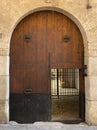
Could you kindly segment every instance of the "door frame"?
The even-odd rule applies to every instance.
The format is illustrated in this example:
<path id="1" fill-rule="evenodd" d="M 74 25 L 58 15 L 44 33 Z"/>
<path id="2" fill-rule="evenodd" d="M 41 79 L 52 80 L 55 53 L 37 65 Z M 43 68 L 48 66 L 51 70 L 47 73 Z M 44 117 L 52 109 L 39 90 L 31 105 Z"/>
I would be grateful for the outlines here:
<path id="1" fill-rule="evenodd" d="M 64 15 L 68 16 L 66 11 L 66 14 L 63 13 L 63 10 L 62 11 L 59 11 L 60 9 L 58 9 L 59 10 L 55 9 L 56 12 L 60 12 L 60 13 L 63 13 Z M 80 28 L 78 27 L 78 23 L 76 24 L 78 28 Z M 50 10 L 55 10 L 50 8 Z M 72 21 L 75 23 L 74 21 L 75 21 L 75 19 Z M 38 12 L 36 11 L 33 13 Z M 45 10 L 42 8 L 42 10 Z M 69 18 L 72 20 L 70 17 Z M 41 10 L 41 9 L 40 10 Z M 39 11 L 39 10 L 38 10 Z M 56 10 L 57 10 L 57 11 Z M 79 23 L 80 24 L 80 23 Z M 80 29 L 79 30 L 80 30 Z M 84 86 L 85 87 L 85 86 Z M 85 91 L 84 92 L 85 92 Z"/>

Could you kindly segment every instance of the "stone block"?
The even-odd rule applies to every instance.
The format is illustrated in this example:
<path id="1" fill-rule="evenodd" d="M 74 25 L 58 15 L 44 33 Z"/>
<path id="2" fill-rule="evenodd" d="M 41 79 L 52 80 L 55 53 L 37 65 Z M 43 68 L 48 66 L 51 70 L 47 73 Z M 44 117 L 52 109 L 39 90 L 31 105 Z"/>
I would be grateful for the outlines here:
<path id="1" fill-rule="evenodd" d="M 97 101 L 93 101 L 87 100 L 86 103 L 86 121 L 88 124 L 89 125 L 97 125 Z"/>
<path id="2" fill-rule="evenodd" d="M 0 75 L 9 75 L 9 56 L 0 56 Z"/>
<path id="3" fill-rule="evenodd" d="M 89 53 L 88 52 L 89 56 L 93 57 L 97 57 L 97 49 L 92 49 L 88 51 Z"/>
<path id="4" fill-rule="evenodd" d="M 0 123 L 8 123 L 9 119 L 9 108 L 8 101 L 4 100 L 0 100 Z"/>
<path id="5" fill-rule="evenodd" d="M 93 76 L 97 76 L 97 57 L 89 57 L 88 60 L 88 75 Z"/>
<path id="6" fill-rule="evenodd" d="M 3 49 L 0 48 L 0 56 L 8 56 L 9 54 L 9 50 L 7 48 Z"/>
<path id="7" fill-rule="evenodd" d="M 8 100 L 9 96 L 9 76 L 0 76 L 0 100 Z"/>
<path id="8" fill-rule="evenodd" d="M 97 50 L 97 43 L 95 42 L 91 42 L 89 43 L 88 44 L 88 49 L 91 50 Z"/>
<path id="9" fill-rule="evenodd" d="M 92 77 L 94 76 L 87 76 L 89 77 L 85 78 L 85 89 L 86 99 L 91 100 L 97 100 L 97 76 Z"/>

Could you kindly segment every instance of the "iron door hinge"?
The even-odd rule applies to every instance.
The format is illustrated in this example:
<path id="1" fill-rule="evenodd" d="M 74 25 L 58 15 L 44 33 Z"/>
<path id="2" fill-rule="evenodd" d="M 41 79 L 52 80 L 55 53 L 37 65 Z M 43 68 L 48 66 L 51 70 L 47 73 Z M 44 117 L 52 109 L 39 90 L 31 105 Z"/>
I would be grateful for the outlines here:
<path id="1" fill-rule="evenodd" d="M 87 76 L 87 65 L 84 65 L 84 76 Z"/>

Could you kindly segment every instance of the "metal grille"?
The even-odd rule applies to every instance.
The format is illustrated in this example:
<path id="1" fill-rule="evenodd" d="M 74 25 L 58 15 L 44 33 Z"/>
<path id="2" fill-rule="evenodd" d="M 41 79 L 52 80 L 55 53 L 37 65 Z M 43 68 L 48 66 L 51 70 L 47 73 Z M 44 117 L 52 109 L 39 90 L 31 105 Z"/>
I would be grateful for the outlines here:
<path id="1" fill-rule="evenodd" d="M 79 69 L 51 69 L 51 90 L 52 96 L 57 96 L 72 95 L 70 96 L 75 95 L 79 95 Z"/>

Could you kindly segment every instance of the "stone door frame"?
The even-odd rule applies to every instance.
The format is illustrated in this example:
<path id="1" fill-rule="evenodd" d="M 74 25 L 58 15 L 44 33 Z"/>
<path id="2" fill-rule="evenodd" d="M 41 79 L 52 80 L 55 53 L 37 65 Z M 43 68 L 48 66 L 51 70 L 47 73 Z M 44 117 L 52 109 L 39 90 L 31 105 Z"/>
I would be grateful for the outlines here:
<path id="1" fill-rule="evenodd" d="M 87 51 L 87 43 L 86 45 L 87 41 L 87 40 L 85 32 L 81 24 L 77 18 L 73 15 L 72 16 L 71 12 L 68 12 L 62 9 L 54 7 L 41 7 L 39 8 L 33 9 L 33 10 L 28 12 L 19 18 L 15 24 L 13 29 L 12 32 L 13 32 L 15 28 L 22 19 L 30 14 L 31 14 L 37 11 L 45 10 L 49 10 L 58 12 L 62 13 L 62 14 L 67 16 L 68 17 L 76 24 L 79 29 L 81 33 L 83 38 L 84 50 L 85 53 L 84 58 L 85 61 L 84 61 L 86 64 L 88 52 Z M 10 113 L 11 112 L 8 112 L 8 116 Z M 10 82 L 9 84 L 9 89 L 10 87 Z M 85 94 L 86 96 L 86 92 L 85 90 Z M 9 77 L 10 79 L 10 76 Z"/>

